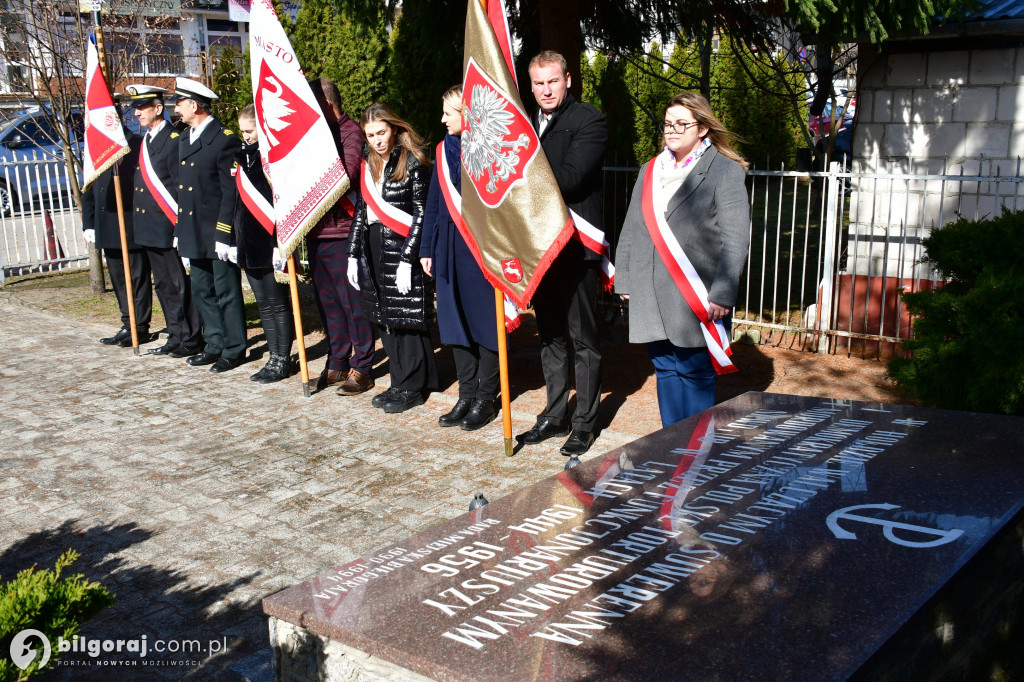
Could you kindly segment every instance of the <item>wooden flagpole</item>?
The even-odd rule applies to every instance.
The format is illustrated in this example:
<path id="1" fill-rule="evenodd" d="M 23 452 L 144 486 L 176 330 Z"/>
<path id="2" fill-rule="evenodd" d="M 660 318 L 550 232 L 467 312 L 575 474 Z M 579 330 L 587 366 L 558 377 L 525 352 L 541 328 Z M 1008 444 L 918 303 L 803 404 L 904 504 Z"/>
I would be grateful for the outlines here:
<path id="1" fill-rule="evenodd" d="M 119 172 L 119 161 L 112 166 L 112 176 L 115 192 L 124 275 L 125 281 L 127 305 L 129 313 L 129 320 L 133 351 L 137 357 L 140 353 L 136 317 L 133 284 L 131 277 L 123 203 Z M 95 28 L 95 37 L 99 66 L 106 82 L 109 93 L 110 85 L 109 70 L 107 65 L 103 38 L 101 12 L 97 9 L 92 12 Z"/>
<path id="2" fill-rule="evenodd" d="M 303 385 L 303 397 L 310 397 L 309 375 L 299 301 L 297 285 L 297 262 L 293 251 L 288 257 L 288 272 L 294 322 L 300 366 L 300 373 Z"/>
<path id="3" fill-rule="evenodd" d="M 509 457 L 514 456 L 510 403 L 510 392 L 508 370 L 508 355 L 504 308 L 504 298 L 502 292 L 495 287 L 495 299 L 498 347 L 499 370 L 501 393 L 501 404 L 503 426 L 505 455 Z"/>

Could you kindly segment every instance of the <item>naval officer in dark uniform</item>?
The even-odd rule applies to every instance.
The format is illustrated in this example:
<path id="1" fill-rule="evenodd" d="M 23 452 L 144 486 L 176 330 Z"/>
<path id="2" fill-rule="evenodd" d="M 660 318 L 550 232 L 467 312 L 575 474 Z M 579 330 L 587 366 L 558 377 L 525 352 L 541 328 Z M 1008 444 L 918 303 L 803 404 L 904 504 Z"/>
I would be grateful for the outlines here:
<path id="1" fill-rule="evenodd" d="M 114 335 L 99 339 L 102 344 L 131 348 L 132 344 L 123 257 L 122 253 L 113 168 L 109 168 L 93 181 L 82 194 L 83 239 L 101 249 L 106 262 L 110 282 L 118 303 L 122 327 Z M 133 291 L 137 332 L 140 345 L 156 340 L 149 330 L 152 310 L 152 292 L 150 276 L 150 265 L 145 252 L 135 241 L 132 218 L 132 182 L 141 144 L 140 137 L 128 134 L 129 152 L 117 161 L 124 214 L 129 267 Z"/>
<path id="2" fill-rule="evenodd" d="M 202 352 L 186 359 L 192 366 L 211 365 L 210 371 L 217 373 L 229 371 L 243 362 L 246 351 L 246 332 L 240 270 L 235 263 L 237 256 L 232 225 L 236 202 L 235 181 L 231 173 L 241 142 L 233 132 L 222 125 L 210 112 L 211 102 L 219 97 L 213 91 L 194 80 L 178 76 L 174 93 L 175 111 L 189 127 L 179 139 L 178 217 L 174 234 L 178 241 L 177 249 L 181 256 L 190 260 L 193 301 L 202 323 L 205 346 Z"/>
<path id="3" fill-rule="evenodd" d="M 139 122 L 143 138 L 138 167 L 134 177 L 133 224 L 136 244 L 145 249 L 152 271 L 155 288 L 163 310 L 167 331 L 167 340 L 163 346 L 149 350 L 148 354 L 187 357 L 200 352 L 200 325 L 198 315 L 192 302 L 189 279 L 181 258 L 173 244 L 178 180 L 180 134 L 165 118 L 164 96 L 167 89 L 149 85 L 131 85 L 126 88 L 125 96 Z"/>

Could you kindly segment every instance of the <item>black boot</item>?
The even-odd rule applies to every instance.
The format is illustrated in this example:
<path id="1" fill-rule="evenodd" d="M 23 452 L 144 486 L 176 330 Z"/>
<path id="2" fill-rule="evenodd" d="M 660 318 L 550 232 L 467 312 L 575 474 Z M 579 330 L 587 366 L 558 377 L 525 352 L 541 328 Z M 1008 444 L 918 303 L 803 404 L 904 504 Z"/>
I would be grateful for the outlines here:
<path id="1" fill-rule="evenodd" d="M 447 413 L 438 418 L 438 425 L 442 427 L 450 427 L 458 425 L 466 416 L 470 411 L 473 401 L 467 398 L 459 398 L 453 408 Z"/>
<path id="2" fill-rule="evenodd" d="M 259 379 L 259 383 L 264 384 L 272 383 L 284 380 L 289 376 L 288 358 L 282 355 L 272 354 L 264 369 L 265 373 L 261 379 Z"/>
<path id="3" fill-rule="evenodd" d="M 275 355 L 271 354 L 268 359 L 267 363 L 260 369 L 249 377 L 250 380 L 258 382 L 265 376 L 270 366 L 270 363 L 274 356 Z"/>

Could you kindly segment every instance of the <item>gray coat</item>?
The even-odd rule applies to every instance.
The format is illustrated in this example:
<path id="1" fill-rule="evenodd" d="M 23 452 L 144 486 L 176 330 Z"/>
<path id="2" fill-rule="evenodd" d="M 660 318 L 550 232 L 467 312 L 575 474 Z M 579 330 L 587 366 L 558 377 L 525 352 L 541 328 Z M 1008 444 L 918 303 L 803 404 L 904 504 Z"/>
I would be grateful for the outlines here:
<path id="1" fill-rule="evenodd" d="M 711 147 L 701 158 L 668 203 L 667 222 L 708 290 L 710 301 L 729 308 L 735 304 L 739 281 L 745 264 L 748 246 L 749 206 L 742 166 Z M 643 220 L 641 202 L 643 180 L 649 161 L 642 169 L 634 190 L 615 253 L 615 292 L 629 295 L 629 342 L 646 343 L 668 339 L 676 347 L 690 348 L 707 346 L 697 316 L 692 312 L 656 251 Z"/>

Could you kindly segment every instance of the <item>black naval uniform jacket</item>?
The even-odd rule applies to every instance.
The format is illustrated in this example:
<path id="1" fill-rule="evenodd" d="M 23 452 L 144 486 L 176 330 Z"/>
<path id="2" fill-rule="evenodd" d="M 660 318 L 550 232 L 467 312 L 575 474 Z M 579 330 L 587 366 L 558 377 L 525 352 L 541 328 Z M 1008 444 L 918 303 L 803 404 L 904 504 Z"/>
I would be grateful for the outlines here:
<path id="1" fill-rule="evenodd" d="M 231 172 L 235 162 L 235 155 L 242 144 L 237 136 L 214 118 L 206 127 L 194 144 L 190 142 L 190 131 L 181 133 L 179 147 L 179 173 L 177 186 L 179 211 L 174 234 L 178 239 L 178 252 L 183 258 L 216 259 L 215 242 L 232 245 L 234 236 L 232 225 L 236 201 L 235 181 Z"/>
<path id="2" fill-rule="evenodd" d="M 141 246 L 156 248 L 172 248 L 174 226 L 159 206 L 143 177 L 140 165 L 134 176 L 134 230 L 136 243 Z M 149 141 L 148 148 L 150 161 L 153 169 L 172 197 L 178 198 L 179 140 L 181 134 L 169 123 L 165 123 L 153 140 Z"/>
<path id="3" fill-rule="evenodd" d="M 111 168 L 100 175 L 82 194 L 82 204 L 83 230 L 95 229 L 96 247 L 102 249 L 120 249 L 121 245 L 115 188 L 113 181 L 113 169 Z M 118 161 L 119 177 L 121 189 L 128 249 L 138 248 L 133 233 L 133 202 L 132 181 L 138 161 L 138 156 L 141 145 L 141 138 L 133 135 L 128 138 L 130 148 L 128 153 Z"/>

